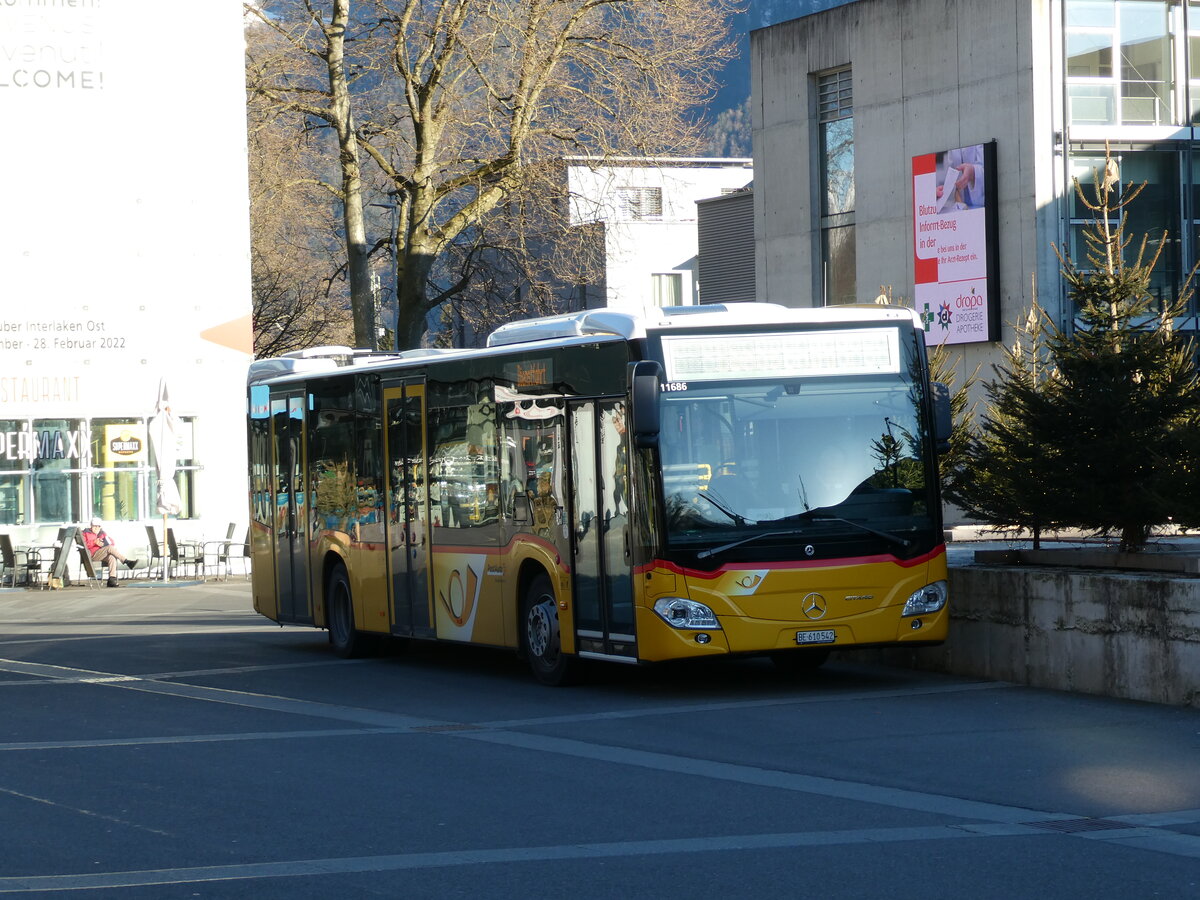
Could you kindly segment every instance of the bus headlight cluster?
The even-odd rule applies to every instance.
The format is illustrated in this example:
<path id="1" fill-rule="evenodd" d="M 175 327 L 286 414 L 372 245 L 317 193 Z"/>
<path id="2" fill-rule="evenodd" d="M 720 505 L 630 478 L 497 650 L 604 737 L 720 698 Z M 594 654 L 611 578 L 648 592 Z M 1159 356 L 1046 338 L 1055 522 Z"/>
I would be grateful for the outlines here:
<path id="1" fill-rule="evenodd" d="M 671 627 L 679 629 L 708 629 L 719 630 L 721 627 L 713 611 L 705 605 L 688 599 L 673 597 L 658 598 L 654 605 L 654 611 Z"/>
<path id="2" fill-rule="evenodd" d="M 926 586 L 913 593 L 906 602 L 902 612 L 903 617 L 933 613 L 942 609 L 946 605 L 948 594 L 948 586 L 946 581 L 937 581 Z"/>

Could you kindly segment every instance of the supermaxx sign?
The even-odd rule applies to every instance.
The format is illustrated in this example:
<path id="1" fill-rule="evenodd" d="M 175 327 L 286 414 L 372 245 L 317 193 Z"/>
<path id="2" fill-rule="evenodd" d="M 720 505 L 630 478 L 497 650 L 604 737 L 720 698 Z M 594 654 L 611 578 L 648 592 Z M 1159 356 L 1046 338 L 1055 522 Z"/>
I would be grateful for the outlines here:
<path id="1" fill-rule="evenodd" d="M 9 461 L 47 459 L 79 459 L 83 457 L 86 440 L 86 432 L 79 430 L 49 430 L 35 431 L 31 429 L 0 432 L 0 456 Z"/>

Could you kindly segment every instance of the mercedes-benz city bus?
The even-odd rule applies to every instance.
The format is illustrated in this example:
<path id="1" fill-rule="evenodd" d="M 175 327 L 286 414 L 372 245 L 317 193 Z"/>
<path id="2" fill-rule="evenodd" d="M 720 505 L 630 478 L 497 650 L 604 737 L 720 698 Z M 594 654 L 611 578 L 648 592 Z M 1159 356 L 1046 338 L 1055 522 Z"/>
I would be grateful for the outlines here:
<path id="1" fill-rule="evenodd" d="M 653 310 L 645 315 L 599 310 L 512 323 L 495 330 L 484 349 L 412 351 L 382 355 L 331 347 L 252 364 L 249 379 L 249 436 L 254 606 L 270 620 L 325 628 L 336 653 L 354 656 L 367 636 L 388 635 L 512 648 L 526 657 L 537 679 L 554 684 L 571 679 L 581 658 L 641 664 L 699 656 L 768 655 L 783 669 L 817 666 L 836 648 L 939 643 L 948 634 L 947 572 L 937 475 L 937 450 L 949 439 L 950 413 L 945 388 L 929 381 L 923 333 L 912 310 L 883 306 L 801 309 L 746 303 Z"/>

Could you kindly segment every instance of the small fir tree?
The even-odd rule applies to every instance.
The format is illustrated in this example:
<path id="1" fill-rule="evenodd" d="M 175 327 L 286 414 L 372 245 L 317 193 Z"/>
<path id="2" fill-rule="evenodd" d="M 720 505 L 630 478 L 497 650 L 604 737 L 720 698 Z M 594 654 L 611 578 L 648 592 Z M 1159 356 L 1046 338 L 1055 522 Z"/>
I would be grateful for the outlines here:
<path id="1" fill-rule="evenodd" d="M 980 367 L 979 365 L 959 383 L 955 360 L 945 344 L 939 344 L 928 350 L 930 381 L 944 383 L 950 391 L 952 430 L 948 449 L 939 456 L 939 473 L 944 493 L 952 493 L 963 471 L 963 462 L 972 437 L 971 423 L 974 416 L 975 406 L 970 397 L 977 384 Z"/>
<path id="2" fill-rule="evenodd" d="M 1116 162 L 1106 153 L 1106 165 L 1089 198 L 1076 181 L 1077 198 L 1092 214 L 1092 223 L 1084 229 L 1085 265 L 1059 253 L 1064 278 L 1076 309 L 1077 325 L 1069 334 L 1055 327 L 1034 300 L 1033 312 L 986 390 L 990 406 L 947 496 L 972 516 L 999 526 L 1030 528 L 1036 541 L 1045 529 L 1070 525 L 1100 534 L 1119 533 L 1122 550 L 1142 550 L 1153 526 L 1165 523 L 1196 524 L 1200 483 L 1195 462 L 1200 451 L 1200 379 L 1196 371 L 1192 342 L 1177 331 L 1174 321 L 1186 312 L 1191 276 L 1177 297 L 1160 301 L 1151 294 L 1151 278 L 1167 236 L 1152 254 L 1144 237 L 1135 254 L 1124 230 L 1124 212 L 1145 186 L 1121 185 Z"/>
<path id="3" fill-rule="evenodd" d="M 1064 278 L 1077 311 L 1077 326 L 1069 336 L 1056 331 L 1047 342 L 1058 372 L 1050 398 L 1055 416 L 1047 424 L 1046 442 L 1070 465 L 1059 466 L 1060 489 L 1071 498 L 1073 523 L 1100 533 L 1119 533 L 1122 550 L 1142 550 L 1155 524 L 1195 521 L 1196 472 L 1193 461 L 1200 444 L 1200 378 L 1197 374 L 1192 341 L 1177 330 L 1174 322 L 1185 315 L 1191 291 L 1191 275 L 1177 297 L 1159 300 L 1151 293 L 1152 275 L 1168 236 L 1150 254 L 1147 236 L 1132 254 L 1133 238 L 1124 232 L 1124 212 L 1145 186 L 1121 185 L 1116 163 L 1106 151 L 1105 168 L 1090 197 L 1076 181 L 1076 195 L 1092 214 L 1092 223 L 1084 229 L 1086 267 L 1060 254 Z"/>
<path id="4" fill-rule="evenodd" d="M 1047 345 L 1047 333 L 1054 328 L 1035 298 L 1026 321 L 1016 327 L 1016 341 L 1005 350 L 1005 362 L 992 367 L 996 378 L 984 385 L 986 408 L 977 432 L 960 437 L 957 452 L 943 467 L 944 494 L 970 518 L 985 521 L 1000 529 L 1025 529 L 1032 533 L 1035 548 L 1039 546 L 1043 531 L 1061 526 L 1068 517 L 1066 500 L 1057 490 L 1056 470 L 1064 463 L 1042 436 L 1054 417 L 1045 393 L 1055 374 Z"/>
<path id="5" fill-rule="evenodd" d="M 974 414 L 974 404 L 970 396 L 978 383 L 979 365 L 960 382 L 955 359 L 945 343 L 928 347 L 927 356 L 930 381 L 944 383 L 950 392 L 952 431 L 948 449 L 938 456 L 939 478 L 943 492 L 948 496 L 963 473 L 963 460 L 972 435 L 971 424 Z M 890 429 L 871 444 L 873 454 L 881 464 L 881 471 L 870 481 L 873 487 L 894 487 L 894 483 L 915 484 L 920 467 L 921 436 L 904 432 L 898 435 Z M 895 296 L 893 285 L 881 285 L 875 304 L 911 307 L 907 298 Z M 911 450 L 906 457 L 897 451 L 901 448 L 900 437 Z M 920 373 L 915 373 L 914 381 L 920 381 Z"/>

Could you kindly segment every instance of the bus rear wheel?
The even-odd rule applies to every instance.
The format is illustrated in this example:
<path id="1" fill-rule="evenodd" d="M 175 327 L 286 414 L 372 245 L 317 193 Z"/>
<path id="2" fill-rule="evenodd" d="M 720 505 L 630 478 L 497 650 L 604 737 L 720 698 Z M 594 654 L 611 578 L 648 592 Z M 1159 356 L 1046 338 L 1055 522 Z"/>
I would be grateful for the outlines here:
<path id="1" fill-rule="evenodd" d="M 541 683 L 554 686 L 567 684 L 575 679 L 578 661 L 562 652 L 557 603 L 551 580 L 543 574 L 536 577 L 528 588 L 522 604 L 521 631 L 522 647 L 535 678 Z"/>
<path id="2" fill-rule="evenodd" d="M 326 592 L 327 616 L 330 643 L 335 653 L 342 658 L 353 658 L 361 654 L 363 649 L 363 636 L 356 630 L 353 609 L 352 596 L 348 576 L 344 566 L 339 565 L 331 572 Z"/>

